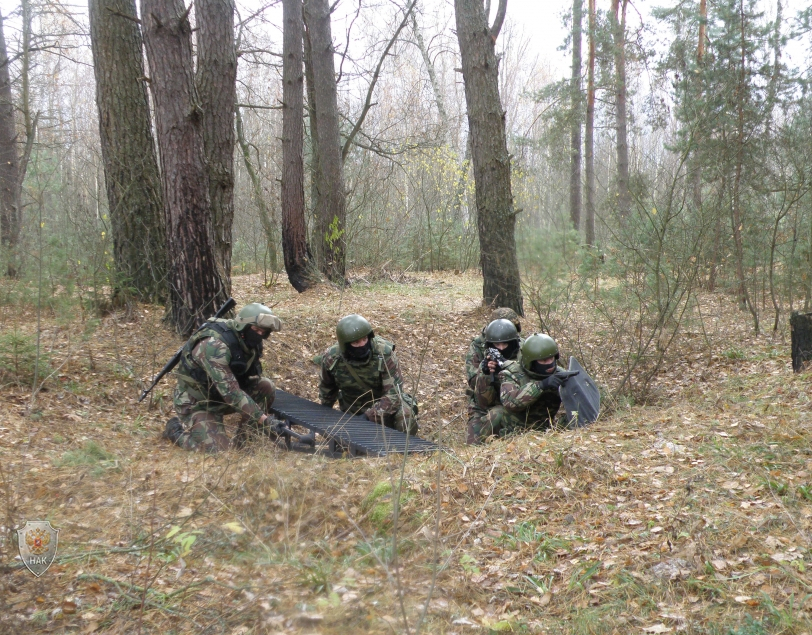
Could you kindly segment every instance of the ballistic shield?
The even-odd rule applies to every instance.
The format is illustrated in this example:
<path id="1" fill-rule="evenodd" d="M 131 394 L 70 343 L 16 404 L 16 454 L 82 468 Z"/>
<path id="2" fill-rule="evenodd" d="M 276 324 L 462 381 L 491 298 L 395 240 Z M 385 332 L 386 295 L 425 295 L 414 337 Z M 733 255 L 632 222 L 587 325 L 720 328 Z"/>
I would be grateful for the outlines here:
<path id="1" fill-rule="evenodd" d="M 570 356 L 568 371 L 580 371 L 577 375 L 572 376 L 558 389 L 566 412 L 567 428 L 583 427 L 597 420 L 600 408 L 600 393 L 595 383 L 582 367 L 575 357 Z"/>

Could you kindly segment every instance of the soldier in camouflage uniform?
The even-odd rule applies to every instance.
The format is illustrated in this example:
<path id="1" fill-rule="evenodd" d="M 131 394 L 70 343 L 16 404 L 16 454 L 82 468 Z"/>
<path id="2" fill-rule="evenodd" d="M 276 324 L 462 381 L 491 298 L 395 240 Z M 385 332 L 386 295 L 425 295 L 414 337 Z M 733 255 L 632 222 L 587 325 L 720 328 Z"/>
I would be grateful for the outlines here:
<path id="1" fill-rule="evenodd" d="M 269 410 L 275 396 L 275 388 L 271 380 L 262 376 L 261 358 L 263 350 L 263 342 L 272 332 L 281 330 L 281 321 L 268 307 L 254 302 L 244 307 L 233 320 L 217 319 L 209 322 L 189 339 L 182 350 L 180 362 L 175 373 L 178 381 L 173 400 L 177 416 L 168 421 L 163 436 L 184 449 L 212 452 L 228 449 L 232 443 L 226 433 L 223 423 L 224 415 L 237 412 L 242 415 L 234 442 L 235 447 L 241 447 L 247 438 L 249 425 L 260 430 L 265 429 Z"/>
<path id="2" fill-rule="evenodd" d="M 474 396 L 474 391 L 477 372 L 485 356 L 486 347 L 485 328 L 483 328 L 481 333 L 472 340 L 465 358 L 465 364 L 468 386 L 466 394 L 468 400 L 467 411 L 468 409 L 467 444 L 476 444 L 480 442 L 480 437 L 478 431 L 481 419 L 487 411 L 479 406 Z M 521 333 L 521 325 L 518 314 L 510 308 L 502 307 L 494 310 L 491 314 L 489 323 L 499 319 L 506 319 L 512 322 L 516 329 L 517 333 Z"/>
<path id="3" fill-rule="evenodd" d="M 360 315 L 352 314 L 341 319 L 336 327 L 337 343 L 316 360 L 320 365 L 319 399 L 321 404 L 331 407 L 338 400 L 340 410 L 354 415 L 362 413 L 371 421 L 413 435 L 417 433 L 417 406 L 413 397 L 403 391 L 403 382 L 395 350 L 395 345 L 380 337 L 376 337 L 369 322 Z"/>
<path id="4" fill-rule="evenodd" d="M 544 334 L 533 334 L 523 343 L 518 359 L 508 362 L 498 374 L 498 387 L 491 384 L 489 374 L 481 367 L 476 379 L 475 396 L 480 407 L 487 410 L 480 429 L 480 439 L 491 435 L 505 436 L 513 432 L 529 429 L 543 430 L 550 427 L 561 404 L 558 388 L 577 372 L 569 372 L 557 366 L 559 351 L 554 339 Z"/>

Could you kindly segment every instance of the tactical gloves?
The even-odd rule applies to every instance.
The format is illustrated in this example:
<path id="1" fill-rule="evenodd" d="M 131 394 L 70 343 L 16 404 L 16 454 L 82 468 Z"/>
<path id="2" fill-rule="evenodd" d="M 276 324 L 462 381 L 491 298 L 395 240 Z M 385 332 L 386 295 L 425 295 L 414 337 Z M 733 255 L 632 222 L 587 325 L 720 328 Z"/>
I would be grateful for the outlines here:
<path id="1" fill-rule="evenodd" d="M 556 390 L 566 383 L 569 378 L 573 376 L 578 375 L 580 371 L 559 371 L 547 378 L 538 382 L 539 387 L 543 390 L 556 389 Z"/>

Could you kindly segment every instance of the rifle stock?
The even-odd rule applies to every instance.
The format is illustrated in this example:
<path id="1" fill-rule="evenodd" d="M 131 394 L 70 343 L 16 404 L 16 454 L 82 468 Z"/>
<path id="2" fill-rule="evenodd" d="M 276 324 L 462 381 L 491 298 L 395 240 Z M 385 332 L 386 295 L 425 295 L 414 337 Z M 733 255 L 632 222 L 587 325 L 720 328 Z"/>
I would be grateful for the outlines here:
<path id="1" fill-rule="evenodd" d="M 168 373 L 179 363 L 182 351 L 185 344 L 184 343 L 156 376 L 150 386 L 143 391 L 137 402 L 140 403 L 152 390 L 167 373 Z M 225 302 L 218 310 L 212 318 L 217 319 L 221 317 L 236 305 L 236 301 L 230 297 Z M 198 328 L 196 333 L 209 324 L 206 322 Z"/>

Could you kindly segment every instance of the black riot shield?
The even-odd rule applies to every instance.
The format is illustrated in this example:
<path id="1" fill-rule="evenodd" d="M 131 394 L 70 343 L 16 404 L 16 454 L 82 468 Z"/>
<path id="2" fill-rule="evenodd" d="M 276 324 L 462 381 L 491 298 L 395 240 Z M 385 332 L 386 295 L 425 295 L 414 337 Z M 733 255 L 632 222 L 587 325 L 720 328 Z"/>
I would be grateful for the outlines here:
<path id="1" fill-rule="evenodd" d="M 600 407 L 600 393 L 595 383 L 582 367 L 575 357 L 571 356 L 569 360 L 569 371 L 579 371 L 578 375 L 572 376 L 558 389 L 566 412 L 567 428 L 583 427 L 597 420 Z"/>

